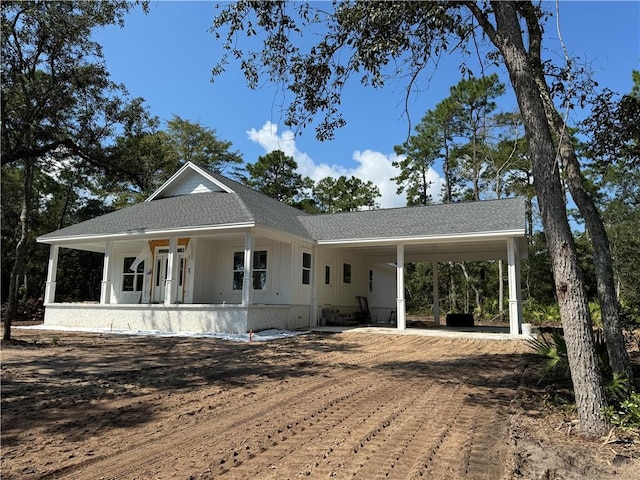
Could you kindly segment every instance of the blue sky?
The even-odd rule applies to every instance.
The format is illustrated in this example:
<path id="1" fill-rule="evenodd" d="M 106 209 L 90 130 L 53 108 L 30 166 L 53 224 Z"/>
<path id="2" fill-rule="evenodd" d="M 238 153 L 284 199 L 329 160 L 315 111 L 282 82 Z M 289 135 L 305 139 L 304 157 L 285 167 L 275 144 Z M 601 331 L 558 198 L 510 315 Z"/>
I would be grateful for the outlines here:
<path id="1" fill-rule="evenodd" d="M 353 175 L 377 184 L 383 194 L 379 202 L 384 207 L 405 205 L 405 197 L 396 195 L 396 184 L 388 180 L 397 173 L 390 164 L 396 157 L 392 148 L 406 139 L 408 131 L 407 117 L 403 114 L 404 83 L 392 83 L 379 90 L 360 87 L 356 79 L 345 91 L 341 108 L 348 125 L 337 131 L 333 141 L 317 142 L 312 126 L 296 137 L 284 126 L 281 112 L 283 99 L 277 88 L 268 84 L 253 92 L 247 87 L 237 64 L 231 63 L 224 74 L 212 84 L 210 71 L 222 54 L 221 44 L 209 30 L 216 12 L 214 1 L 152 1 L 149 14 L 145 15 L 138 9 L 128 16 L 124 28 L 108 27 L 96 33 L 95 38 L 103 47 L 108 68 L 114 81 L 124 83 L 132 96 L 144 97 L 153 114 L 166 121 L 174 114 L 217 130 L 217 138 L 233 142 L 233 150 L 240 150 L 246 163 L 252 163 L 269 151 L 279 149 L 294 157 L 301 173 L 317 180 L 326 176 Z M 640 1 L 606 2 L 561 1 L 559 18 L 562 37 L 571 56 L 577 57 L 590 66 L 598 83 L 620 93 L 628 93 L 632 87 L 631 70 L 640 68 Z M 409 107 L 412 123 L 416 124 L 426 112 L 448 95 L 450 87 L 460 80 L 458 69 L 460 57 L 453 55 L 442 60 L 436 69 L 423 79 L 420 92 L 412 96 Z M 545 50 L 549 58 L 563 62 L 554 16 L 547 24 Z M 506 95 L 500 106 L 505 110 L 516 110 L 516 103 L 512 96 Z M 432 173 L 434 195 L 442 185 L 437 167 Z M 546 2 L 546 6 L 555 12 L 555 2 Z M 506 73 L 498 71 L 502 81 L 507 82 Z"/>

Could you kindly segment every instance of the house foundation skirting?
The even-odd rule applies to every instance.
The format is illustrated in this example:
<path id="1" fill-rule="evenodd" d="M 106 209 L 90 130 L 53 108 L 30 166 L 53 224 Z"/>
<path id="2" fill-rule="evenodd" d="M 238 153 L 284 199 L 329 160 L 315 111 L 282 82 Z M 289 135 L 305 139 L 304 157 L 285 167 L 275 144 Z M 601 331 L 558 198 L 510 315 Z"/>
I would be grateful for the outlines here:
<path id="1" fill-rule="evenodd" d="M 44 324 L 49 326 L 90 327 L 119 330 L 181 332 L 240 333 L 244 333 L 272 328 L 283 329 L 305 328 L 310 326 L 309 305 L 255 305 L 244 307 L 237 305 L 199 304 L 162 305 L 100 304 L 84 304 L 62 303 L 46 305 Z"/>

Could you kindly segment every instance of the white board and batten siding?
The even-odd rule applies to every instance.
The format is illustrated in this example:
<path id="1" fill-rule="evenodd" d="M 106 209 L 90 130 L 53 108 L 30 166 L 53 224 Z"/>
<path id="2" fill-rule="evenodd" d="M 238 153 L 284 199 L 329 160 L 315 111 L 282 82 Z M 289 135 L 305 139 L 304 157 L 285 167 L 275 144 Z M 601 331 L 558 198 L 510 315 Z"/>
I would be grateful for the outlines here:
<path id="1" fill-rule="evenodd" d="M 318 285 L 317 289 L 318 295 L 318 305 L 330 305 L 341 310 L 341 314 L 345 310 L 356 311 L 358 306 L 356 296 L 365 296 L 368 289 L 368 272 L 363 256 L 354 254 L 347 250 L 333 249 L 327 249 L 317 250 L 319 257 L 317 262 L 318 270 L 315 275 Z M 350 265 L 351 275 L 350 282 L 345 282 L 344 273 L 345 264 Z M 325 273 L 327 266 L 330 270 L 329 277 L 329 283 L 326 283 Z"/>
<path id="2" fill-rule="evenodd" d="M 177 180 L 166 187 L 158 198 L 164 198 L 201 193 L 224 192 L 225 190 L 220 186 L 214 182 L 207 179 L 193 171 L 186 171 Z"/>
<path id="3" fill-rule="evenodd" d="M 238 240 L 229 241 L 206 241 L 198 245 L 198 256 L 204 260 L 200 264 L 201 271 L 198 277 L 199 281 L 207 281 L 209 285 L 199 292 L 207 297 L 206 303 L 225 304 L 240 304 L 242 300 L 242 290 L 233 290 L 233 264 L 234 252 L 244 252 L 244 243 Z M 291 284 L 288 272 L 291 272 L 291 245 L 273 240 L 255 237 L 253 251 L 267 251 L 267 284 L 264 291 L 254 290 L 252 294 L 252 304 L 286 305 L 291 303 Z"/>

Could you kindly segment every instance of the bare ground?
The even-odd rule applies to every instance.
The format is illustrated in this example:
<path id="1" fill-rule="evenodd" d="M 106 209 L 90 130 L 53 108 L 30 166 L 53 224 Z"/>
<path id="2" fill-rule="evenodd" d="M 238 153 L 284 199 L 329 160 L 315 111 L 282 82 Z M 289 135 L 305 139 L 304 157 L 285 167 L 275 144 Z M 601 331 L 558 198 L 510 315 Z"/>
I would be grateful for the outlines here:
<path id="1" fill-rule="evenodd" d="M 614 435 L 591 441 L 576 434 L 572 422 L 540 402 L 527 345 L 517 342 L 349 333 L 307 335 L 266 343 L 236 343 L 210 339 L 138 337 L 14 330 L 14 341 L 2 345 L 2 479 L 253 479 L 322 478 L 541 479 L 640 478 L 640 450 L 636 437 Z"/>

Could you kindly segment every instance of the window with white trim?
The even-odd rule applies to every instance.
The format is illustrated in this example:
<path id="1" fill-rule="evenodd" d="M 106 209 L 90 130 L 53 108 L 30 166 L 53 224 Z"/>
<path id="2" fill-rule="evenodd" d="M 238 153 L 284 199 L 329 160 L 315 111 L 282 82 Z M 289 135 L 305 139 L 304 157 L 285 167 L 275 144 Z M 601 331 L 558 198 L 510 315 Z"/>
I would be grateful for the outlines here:
<path id="1" fill-rule="evenodd" d="M 253 290 L 266 290 L 267 286 L 267 251 L 253 251 Z"/>
<path id="2" fill-rule="evenodd" d="M 135 270 L 130 269 L 137 257 L 125 257 L 123 261 L 122 292 L 141 292 L 143 288 L 144 276 L 144 261 L 138 264 Z"/>
<path id="3" fill-rule="evenodd" d="M 252 286 L 254 290 L 266 290 L 267 286 L 267 250 L 253 251 L 252 278 Z M 244 274 L 244 252 L 234 252 L 233 263 L 233 290 L 242 290 Z"/>
<path id="4" fill-rule="evenodd" d="M 233 263 L 233 290 L 242 290 L 243 285 L 244 269 L 244 252 L 234 252 Z"/>
<path id="5" fill-rule="evenodd" d="M 310 285 L 311 275 L 311 254 L 303 252 L 302 263 L 302 284 L 306 285 Z"/>

